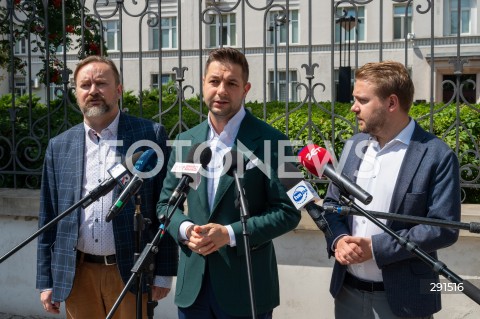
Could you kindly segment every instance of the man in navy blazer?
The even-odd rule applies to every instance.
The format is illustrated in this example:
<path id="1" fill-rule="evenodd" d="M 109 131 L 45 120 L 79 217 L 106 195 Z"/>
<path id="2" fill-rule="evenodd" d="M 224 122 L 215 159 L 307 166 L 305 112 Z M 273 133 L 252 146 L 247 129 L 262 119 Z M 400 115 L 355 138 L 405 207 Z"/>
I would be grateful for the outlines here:
<path id="1" fill-rule="evenodd" d="M 130 152 L 144 150 L 146 145 L 152 145 L 168 159 L 169 151 L 166 145 L 167 136 L 164 127 L 156 123 L 128 115 L 120 111 L 118 103 L 122 90 L 118 71 L 112 61 L 102 57 L 90 56 L 79 63 L 74 75 L 77 100 L 84 117 L 84 122 L 51 139 L 46 150 L 42 180 L 39 225 L 41 227 L 82 199 L 89 192 L 110 176 L 107 171 L 111 164 L 124 161 L 129 148 L 134 144 L 141 147 Z M 105 318 L 130 276 L 136 250 L 134 226 L 135 206 L 131 199 L 126 205 L 109 223 L 105 221 L 106 214 L 122 189 L 117 185 L 113 191 L 94 202 L 84 209 L 78 208 L 62 219 L 55 225 L 39 236 L 37 258 L 37 288 L 41 292 L 40 298 L 46 312 L 59 313 L 60 302 L 66 301 L 67 318 Z M 178 247 L 170 236 L 165 236 L 159 246 L 159 252 L 156 257 L 154 275 L 156 275 L 152 294 L 154 301 L 165 297 L 170 289 L 172 276 L 176 275 Z M 166 172 L 166 165 L 162 167 L 158 175 L 144 180 L 139 192 L 141 202 L 140 211 L 145 218 L 149 218 L 152 223 L 142 234 L 141 250 L 153 237 L 159 224 L 155 209 Z M 134 294 L 128 293 L 117 311 L 118 318 L 134 318 L 136 302 Z"/>
<path id="2" fill-rule="evenodd" d="M 342 172 L 374 197 L 369 205 L 356 202 L 366 210 L 455 221 L 460 221 L 459 165 L 455 154 L 444 142 L 421 128 L 408 114 L 413 99 L 414 87 L 407 70 L 401 63 L 387 61 L 378 63 L 368 63 L 356 71 L 353 95 L 355 100 L 351 110 L 355 112 L 361 132 L 354 136 L 346 143 L 339 163 L 344 164 Z M 429 318 L 441 309 L 440 292 L 430 292 L 431 286 L 439 281 L 439 277 L 430 266 L 405 249 L 391 236 L 362 216 L 347 217 L 329 212 L 326 216 L 333 234 L 327 241 L 328 254 L 336 259 L 332 276 L 330 291 L 335 299 L 335 318 Z M 458 230 L 418 224 L 411 224 L 399 221 L 383 220 L 385 224 L 399 235 L 414 243 L 433 257 L 437 259 L 437 250 L 453 244 L 458 238 Z M 331 183 L 324 204 L 340 204 L 340 189 Z"/>

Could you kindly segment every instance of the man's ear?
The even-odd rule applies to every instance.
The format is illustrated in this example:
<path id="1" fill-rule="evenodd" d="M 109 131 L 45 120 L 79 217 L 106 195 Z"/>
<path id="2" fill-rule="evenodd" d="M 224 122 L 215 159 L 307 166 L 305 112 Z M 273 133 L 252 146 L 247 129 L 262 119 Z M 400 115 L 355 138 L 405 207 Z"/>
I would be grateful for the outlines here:
<path id="1" fill-rule="evenodd" d="M 245 98 L 251 87 L 251 83 L 249 82 L 248 81 L 244 87 L 244 98 Z"/>
<path id="2" fill-rule="evenodd" d="M 390 111 L 393 111 L 401 107 L 400 106 L 399 100 L 397 95 L 393 94 L 392 94 L 387 98 L 388 100 L 388 106 Z"/>

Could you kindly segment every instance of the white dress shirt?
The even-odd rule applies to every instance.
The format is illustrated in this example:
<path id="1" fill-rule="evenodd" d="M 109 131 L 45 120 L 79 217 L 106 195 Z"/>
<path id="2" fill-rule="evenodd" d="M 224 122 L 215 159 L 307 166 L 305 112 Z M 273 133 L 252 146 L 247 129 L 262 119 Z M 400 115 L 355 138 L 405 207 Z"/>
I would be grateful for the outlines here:
<path id="1" fill-rule="evenodd" d="M 415 122 L 411 119 L 409 124 L 393 139 L 387 143 L 380 149 L 378 142 L 373 138 L 369 140 L 366 152 L 359 169 L 356 182 L 360 187 L 372 195 L 373 199 L 367 206 L 356 200 L 354 202 L 364 209 L 371 211 L 388 212 L 401 165 L 412 136 L 415 126 Z M 348 266 L 348 271 L 359 278 L 371 281 L 383 281 L 382 272 L 377 266 L 374 258 L 365 262 Z M 371 238 L 373 235 L 383 233 L 383 230 L 374 224 L 365 217 L 361 216 L 353 216 L 352 231 L 352 236 Z M 387 220 L 379 220 L 385 224 Z"/>
<path id="2" fill-rule="evenodd" d="M 215 130 L 208 116 L 209 131 L 207 141 L 212 152 L 212 158 L 209 163 L 207 171 L 208 175 L 207 182 L 208 201 L 210 210 L 212 210 L 220 178 L 223 171 L 223 161 L 224 155 L 228 153 L 234 144 L 236 138 L 242 121 L 244 119 L 246 112 L 243 106 L 228 122 L 223 131 L 219 135 Z M 185 222 L 180 225 L 179 232 L 180 237 L 184 240 L 187 240 L 186 231 L 189 226 L 194 224 L 190 222 Z M 225 225 L 228 231 L 230 239 L 229 245 L 233 247 L 236 246 L 235 234 L 231 225 Z"/>
<path id="3" fill-rule="evenodd" d="M 108 170 L 117 162 L 116 155 L 116 151 L 118 126 L 120 111 L 117 116 L 111 124 L 100 132 L 96 132 L 84 122 L 86 136 L 84 160 L 84 172 L 82 188 L 82 198 L 86 195 L 106 179 L 110 177 Z M 115 246 L 112 222 L 105 222 L 105 217 L 113 202 L 112 191 L 97 200 L 81 211 L 80 227 L 79 231 L 78 248 L 81 251 L 89 254 L 105 256 L 115 254 Z"/>
<path id="4" fill-rule="evenodd" d="M 96 132 L 86 124 L 84 123 L 86 135 L 84 166 L 84 172 L 82 190 L 82 197 L 99 185 L 101 182 L 110 177 L 108 169 L 122 160 L 116 157 L 116 147 L 119 143 L 118 138 L 118 127 L 120 112 L 118 112 L 117 116 L 109 126 L 100 132 Z M 104 256 L 111 255 L 116 253 L 113 229 L 113 222 L 105 222 L 105 217 L 113 203 L 112 191 L 96 200 L 86 208 L 82 210 L 80 223 L 79 236 L 77 247 L 80 251 L 90 254 Z M 160 287 L 171 288 L 173 280 L 173 276 L 155 276 L 154 281 L 154 285 Z"/>

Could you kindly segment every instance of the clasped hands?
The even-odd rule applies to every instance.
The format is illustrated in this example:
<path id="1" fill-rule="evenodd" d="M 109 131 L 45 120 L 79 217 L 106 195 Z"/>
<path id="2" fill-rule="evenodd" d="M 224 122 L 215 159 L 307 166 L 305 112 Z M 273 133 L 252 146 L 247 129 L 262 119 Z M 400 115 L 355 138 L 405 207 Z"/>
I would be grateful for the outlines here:
<path id="1" fill-rule="evenodd" d="M 222 247 L 230 242 L 230 239 L 228 231 L 225 226 L 218 224 L 210 223 L 202 226 L 196 225 L 192 225 L 187 228 L 186 233 L 188 239 L 185 243 L 192 251 L 196 253 L 201 255 L 206 256 L 218 250 Z"/>
<path id="2" fill-rule="evenodd" d="M 372 257 L 371 238 L 358 237 L 348 236 L 342 236 L 337 242 L 335 248 L 335 257 L 338 262 L 343 265 L 348 265 L 361 263 L 373 258 Z"/>

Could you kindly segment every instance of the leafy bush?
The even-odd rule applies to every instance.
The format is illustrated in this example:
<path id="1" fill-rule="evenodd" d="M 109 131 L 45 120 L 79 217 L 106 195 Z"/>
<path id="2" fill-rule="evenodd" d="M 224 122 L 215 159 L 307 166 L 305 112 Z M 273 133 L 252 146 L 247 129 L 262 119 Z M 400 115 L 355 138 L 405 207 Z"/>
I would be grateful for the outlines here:
<path id="1" fill-rule="evenodd" d="M 39 102 L 40 98 L 33 96 L 31 101 L 28 96 L 16 97 L 15 102 L 15 112 L 12 111 L 12 96 L 8 94 L 0 97 L 0 170 L 8 173 L 0 174 L 0 187 L 33 187 L 39 187 L 39 183 L 27 181 L 33 175 L 40 176 L 44 153 L 48 142 L 47 126 L 50 126 L 50 136 L 54 136 L 83 120 L 77 106 L 60 99 L 53 100 L 50 104 L 50 117 L 47 107 Z M 324 146 L 329 142 L 332 146 L 336 157 L 339 158 L 345 141 L 356 132 L 355 116 L 350 110 L 350 104 L 336 103 L 333 116 L 331 102 L 323 102 L 312 105 L 298 103 L 268 102 L 264 111 L 264 103 L 256 102 L 248 102 L 245 106 L 256 116 L 288 135 L 290 139 L 300 141 L 295 149 L 296 154 L 305 144 L 312 143 Z M 462 181 L 464 202 L 473 203 L 480 203 L 480 189 L 474 187 L 479 185 L 479 160 L 478 139 L 480 135 L 480 114 L 478 106 L 461 105 L 459 109 L 459 121 L 455 122 L 457 111 L 456 105 L 435 104 L 431 113 L 430 104 L 424 103 L 412 106 L 410 114 L 422 127 L 438 136 L 459 154 Z M 144 90 L 140 96 L 130 91 L 124 92 L 122 103 L 123 109 L 133 115 L 150 119 L 163 124 L 172 140 L 180 132 L 192 127 L 204 120 L 208 111 L 206 105 L 197 97 L 179 102 L 174 83 L 162 87 L 162 103 L 159 102 L 159 93 L 158 89 Z M 327 180 L 313 179 L 312 175 L 305 174 L 316 183 L 320 196 L 325 193 Z M 17 176 L 17 181 L 13 184 L 13 161 L 15 161 Z M 13 131 L 15 134 L 16 149 L 12 150 Z M 70 95 L 69 100 L 74 102 L 74 97 Z M 332 131 L 332 119 L 335 124 Z"/>

